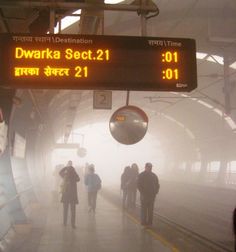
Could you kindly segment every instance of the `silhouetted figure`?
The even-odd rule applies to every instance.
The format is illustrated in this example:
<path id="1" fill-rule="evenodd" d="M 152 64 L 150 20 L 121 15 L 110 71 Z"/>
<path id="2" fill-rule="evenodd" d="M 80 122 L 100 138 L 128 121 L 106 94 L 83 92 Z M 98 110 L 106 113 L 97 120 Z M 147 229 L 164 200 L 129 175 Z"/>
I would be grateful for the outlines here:
<path id="1" fill-rule="evenodd" d="M 71 214 L 71 224 L 73 228 L 75 228 L 76 212 L 76 204 L 78 204 L 77 184 L 80 180 L 79 176 L 76 172 L 74 167 L 72 165 L 72 161 L 68 161 L 68 162 L 67 166 L 62 169 L 59 173 L 60 175 L 63 179 L 62 189 L 61 193 L 62 193 L 61 201 L 63 204 L 63 223 L 66 227 L 67 224 L 68 210 L 70 204 Z"/>
<path id="2" fill-rule="evenodd" d="M 88 195 L 88 200 L 89 212 L 93 211 L 95 213 L 96 208 L 97 194 L 98 190 L 102 189 L 101 188 L 101 180 L 99 176 L 95 173 L 95 169 L 93 164 L 90 164 L 88 167 L 88 172 L 85 176 L 85 178 L 84 182 L 87 187 Z"/>
<path id="3" fill-rule="evenodd" d="M 145 225 L 151 226 L 153 221 L 153 211 L 155 199 L 160 187 L 159 182 L 157 175 L 152 172 L 152 164 L 150 163 L 146 163 L 145 167 L 145 171 L 144 171 L 138 175 L 138 177 L 137 186 L 140 193 L 141 207 L 141 224 L 145 226 L 147 226 Z"/>
<path id="4" fill-rule="evenodd" d="M 130 192 L 131 192 L 130 188 L 131 176 L 132 176 L 131 172 L 131 168 L 130 166 L 126 166 L 121 176 L 121 189 L 123 193 L 123 197 L 122 202 L 123 209 L 130 208 L 131 204 L 131 196 Z"/>
<path id="5" fill-rule="evenodd" d="M 235 241 L 235 246 L 234 244 L 235 248 L 235 252 L 236 252 L 236 206 L 233 213 L 233 229 Z"/>
<path id="6" fill-rule="evenodd" d="M 53 193 L 53 200 L 56 202 L 60 201 L 59 200 L 59 195 L 61 191 L 59 190 L 61 190 L 60 186 L 61 188 L 62 179 L 59 173 L 60 171 L 64 166 L 63 164 L 59 164 L 55 166 L 53 173 L 54 181 L 52 193 Z"/>
<path id="7" fill-rule="evenodd" d="M 137 181 L 139 173 L 139 169 L 136 163 L 133 163 L 131 166 L 131 177 L 129 185 L 129 189 L 127 190 L 130 190 L 130 204 L 132 208 L 133 206 L 133 209 L 136 205 L 137 189 Z"/>

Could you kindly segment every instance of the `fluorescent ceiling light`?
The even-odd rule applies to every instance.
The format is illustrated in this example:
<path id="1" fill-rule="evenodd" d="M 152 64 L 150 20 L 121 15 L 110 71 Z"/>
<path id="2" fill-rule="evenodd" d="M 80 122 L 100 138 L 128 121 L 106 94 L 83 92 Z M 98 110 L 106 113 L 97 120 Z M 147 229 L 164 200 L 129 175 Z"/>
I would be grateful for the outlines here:
<path id="1" fill-rule="evenodd" d="M 176 124 L 183 128 L 184 128 L 184 124 L 183 124 L 180 122 L 176 121 Z"/>
<path id="2" fill-rule="evenodd" d="M 193 133 L 187 128 L 185 129 L 187 133 L 191 139 L 195 139 L 195 137 Z"/>
<path id="3" fill-rule="evenodd" d="M 214 107 L 212 105 L 208 104 L 208 103 L 201 100 L 198 100 L 198 104 L 199 103 L 208 108 L 212 109 Z"/>
<path id="4" fill-rule="evenodd" d="M 226 118 L 225 116 L 225 119 L 228 124 L 231 128 L 231 129 L 235 130 L 233 129 L 236 129 L 236 125 L 234 121 L 233 121 L 231 117 L 227 116 Z"/>
<path id="5" fill-rule="evenodd" d="M 172 117 L 164 114 L 163 116 L 167 119 L 175 123 L 179 126 L 184 129 L 189 137 L 194 140 L 195 138 L 195 136 L 190 129 L 186 128 L 185 125 L 179 122 Z"/>
<path id="6" fill-rule="evenodd" d="M 223 115 L 223 112 L 220 110 L 216 108 L 212 110 L 214 111 L 214 112 L 221 116 Z"/>
<path id="7" fill-rule="evenodd" d="M 167 115 L 165 115 L 163 116 L 171 121 L 175 122 L 176 120 L 173 118 Z"/>
<path id="8" fill-rule="evenodd" d="M 223 65 L 224 64 L 224 60 L 223 57 L 215 55 L 212 55 L 208 57 L 207 60 L 208 61 L 216 63 Z"/>
<path id="9" fill-rule="evenodd" d="M 197 59 L 203 59 L 208 55 L 205 53 L 197 52 L 196 55 Z"/>
<path id="10" fill-rule="evenodd" d="M 80 20 L 80 16 L 67 16 L 62 19 L 61 20 L 61 30 L 63 30 L 75 23 L 79 21 Z M 59 33 L 59 23 L 58 21 L 57 25 L 54 30 L 54 33 Z M 81 9 L 77 10 L 71 14 L 81 14 Z"/>
<path id="11" fill-rule="evenodd" d="M 116 4 L 124 1 L 122 0 L 105 0 L 105 3 L 108 4 Z"/>
<path id="12" fill-rule="evenodd" d="M 216 55 L 211 55 L 207 57 L 206 60 L 210 62 L 217 63 L 223 65 L 224 65 L 224 58 L 220 56 Z M 198 52 L 196 54 L 196 58 L 199 59 L 203 59 L 209 54 Z M 229 66 L 229 67 L 235 69 L 236 69 L 236 61 Z"/>
<path id="13" fill-rule="evenodd" d="M 75 23 L 79 21 L 80 19 L 80 17 L 78 16 L 67 16 L 62 19 L 61 20 L 61 30 L 63 30 Z M 116 4 L 124 1 L 122 0 L 105 0 L 104 4 Z M 59 33 L 59 23 L 58 23 L 54 30 L 54 33 Z M 73 14 L 81 14 L 81 9 L 79 9 L 72 13 Z"/>
<path id="14" fill-rule="evenodd" d="M 236 69 L 236 61 L 230 65 L 231 68 Z"/>

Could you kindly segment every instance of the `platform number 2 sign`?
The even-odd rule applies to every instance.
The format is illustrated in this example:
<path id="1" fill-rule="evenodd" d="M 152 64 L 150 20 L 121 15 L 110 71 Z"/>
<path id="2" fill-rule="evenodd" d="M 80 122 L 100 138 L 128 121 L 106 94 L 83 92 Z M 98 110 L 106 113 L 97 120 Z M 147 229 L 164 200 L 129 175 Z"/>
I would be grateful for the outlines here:
<path id="1" fill-rule="evenodd" d="M 102 90 L 104 91 L 94 91 L 93 98 L 93 108 L 96 109 L 111 109 L 112 107 L 112 91 Z"/>

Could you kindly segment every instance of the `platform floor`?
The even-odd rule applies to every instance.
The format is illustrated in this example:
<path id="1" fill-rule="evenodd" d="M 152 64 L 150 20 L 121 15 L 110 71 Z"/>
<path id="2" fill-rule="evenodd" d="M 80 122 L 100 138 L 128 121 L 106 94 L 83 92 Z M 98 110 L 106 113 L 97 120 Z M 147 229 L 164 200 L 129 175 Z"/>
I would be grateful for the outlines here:
<path id="1" fill-rule="evenodd" d="M 69 225 L 63 227 L 62 220 L 62 204 L 57 201 L 53 201 L 45 208 L 39 208 L 32 220 L 32 226 L 31 231 L 27 238 L 24 238 L 24 242 L 20 242 L 12 248 L 11 252 L 97 252 L 159 252 L 164 252 L 175 251 L 179 251 L 169 243 L 164 240 L 152 229 L 144 228 L 140 225 L 139 220 L 128 213 L 121 210 L 121 208 L 113 204 L 102 197 L 98 195 L 97 205 L 97 209 L 95 214 L 88 212 L 86 194 L 84 191 L 79 198 L 80 202 L 76 210 L 76 230 Z"/>

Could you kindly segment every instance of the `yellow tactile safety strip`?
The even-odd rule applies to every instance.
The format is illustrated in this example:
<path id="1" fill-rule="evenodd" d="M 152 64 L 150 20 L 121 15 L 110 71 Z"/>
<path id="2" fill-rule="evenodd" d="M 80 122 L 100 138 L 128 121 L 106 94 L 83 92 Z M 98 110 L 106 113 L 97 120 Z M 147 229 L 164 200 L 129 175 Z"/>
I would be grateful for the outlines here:
<path id="1" fill-rule="evenodd" d="M 172 252 L 182 252 L 179 250 L 170 243 L 165 239 L 149 228 L 144 229 L 155 239 L 160 241 L 162 244 L 170 249 L 171 249 Z M 132 215 L 125 211 L 124 212 L 128 218 L 136 224 L 140 225 L 140 221 Z M 116 208 L 120 210 L 120 206 L 119 208 L 117 205 L 114 205 Z"/>
<path id="2" fill-rule="evenodd" d="M 172 250 L 172 252 L 180 252 L 179 250 L 167 241 L 162 237 L 156 233 L 156 232 L 149 228 L 144 229 L 153 237 L 157 240 L 158 240 L 164 245 Z M 126 214 L 134 223 L 139 224 L 141 223 L 134 217 L 130 214 L 126 212 Z"/>

